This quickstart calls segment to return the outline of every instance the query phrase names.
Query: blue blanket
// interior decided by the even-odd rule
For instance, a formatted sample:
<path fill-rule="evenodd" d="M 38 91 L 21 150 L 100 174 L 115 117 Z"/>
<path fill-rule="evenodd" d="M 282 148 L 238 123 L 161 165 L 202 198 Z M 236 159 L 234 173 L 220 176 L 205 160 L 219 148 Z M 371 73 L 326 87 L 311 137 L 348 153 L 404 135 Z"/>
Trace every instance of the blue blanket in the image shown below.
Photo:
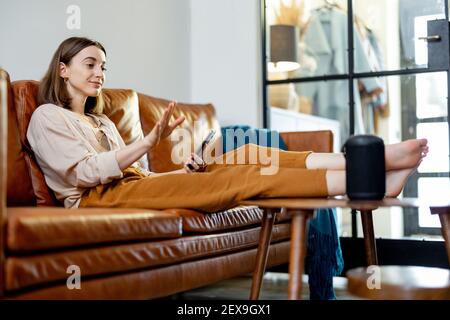
<path fill-rule="evenodd" d="M 337 229 L 337 215 L 335 209 L 318 209 L 315 213 L 314 218 L 309 221 L 308 227 L 307 254 L 305 262 L 305 269 L 309 276 L 310 299 L 315 300 L 328 300 L 336 298 L 333 286 L 333 276 L 337 276 L 341 274 L 344 264 Z M 238 126 L 230 126 L 221 128 L 223 139 L 223 151 L 224 153 L 235 149 L 245 144 L 251 143 L 263 146 L 278 148 L 282 150 L 287 150 L 287 146 L 281 137 L 278 132 L 266 129 L 256 129 L 243 125 Z"/>

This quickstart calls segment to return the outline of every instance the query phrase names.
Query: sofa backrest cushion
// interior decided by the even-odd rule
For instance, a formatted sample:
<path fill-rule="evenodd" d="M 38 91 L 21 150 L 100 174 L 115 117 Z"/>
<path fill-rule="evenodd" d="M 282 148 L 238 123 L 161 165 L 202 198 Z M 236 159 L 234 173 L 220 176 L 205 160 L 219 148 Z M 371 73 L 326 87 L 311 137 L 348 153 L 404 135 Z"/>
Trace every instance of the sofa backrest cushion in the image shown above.
<path fill-rule="evenodd" d="M 32 114 L 37 107 L 38 82 L 30 80 L 13 81 L 12 85 L 14 98 L 14 105 L 16 113 L 19 133 L 21 144 L 24 151 L 24 157 L 28 168 L 37 205 L 40 206 L 62 206 L 56 199 L 52 191 L 48 187 L 45 181 L 44 175 L 37 163 L 26 137 L 29 122 Z"/>
<path fill-rule="evenodd" d="M 193 153 L 207 135 L 210 129 L 215 129 L 216 133 L 216 139 L 221 136 L 220 127 L 215 115 L 215 110 L 212 104 L 194 104 L 178 103 L 174 111 L 172 121 L 183 115 L 186 119 L 177 131 L 177 128 L 170 137 L 163 140 L 154 148 L 148 152 L 149 163 L 151 171 L 158 172 L 163 172 L 175 170 L 183 167 L 183 158 L 190 155 L 182 152 L 182 150 L 189 150 Z M 151 131 L 157 122 L 162 116 L 165 109 L 171 101 L 148 96 L 143 94 L 138 94 L 139 98 L 139 105 L 142 127 L 145 135 Z"/>
<path fill-rule="evenodd" d="M 8 94 L 8 133 L 7 172 L 7 206 L 32 206 L 36 204 L 36 197 L 35 197 L 26 158 L 26 152 L 23 150 L 19 134 L 16 111 L 14 107 L 14 100 L 13 91 L 9 80 L 9 76 L 7 76 Z"/>
<path fill-rule="evenodd" d="M 105 105 L 104 113 L 108 116 L 108 118 L 114 122 L 120 134 L 127 145 L 143 138 L 143 132 L 140 119 L 138 95 L 135 91 L 126 89 L 104 89 L 102 92 Z M 145 163 L 145 169 L 149 169 L 147 156 L 144 156 L 141 164 Z"/>

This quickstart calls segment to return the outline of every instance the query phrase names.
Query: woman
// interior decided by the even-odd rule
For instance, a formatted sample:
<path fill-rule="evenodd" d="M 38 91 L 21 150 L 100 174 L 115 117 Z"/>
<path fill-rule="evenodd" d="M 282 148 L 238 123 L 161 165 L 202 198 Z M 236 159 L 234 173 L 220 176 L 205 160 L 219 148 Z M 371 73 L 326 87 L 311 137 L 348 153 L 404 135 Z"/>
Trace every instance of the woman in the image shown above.
<path fill-rule="evenodd" d="M 161 118 L 149 134 L 141 140 L 126 146 L 114 125 L 102 112 L 101 92 L 105 79 L 106 51 L 100 43 L 84 38 L 73 37 L 62 42 L 53 57 L 48 70 L 40 85 L 39 94 L 40 105 L 33 114 L 26 134 L 49 186 L 66 207 L 136 207 L 160 209 L 180 207 L 212 212 L 234 207 L 241 200 L 256 197 L 320 197 L 345 194 L 345 160 L 343 155 L 305 152 L 279 152 L 279 171 L 273 175 L 260 175 L 260 165 L 231 165 L 211 163 L 206 166 L 198 156 L 192 154 L 183 169 L 166 173 L 151 173 L 139 167 L 138 161 L 162 139 L 166 138 L 185 120 L 181 117 L 169 123 L 176 103 L 170 103 Z M 387 196 L 394 197 L 400 193 L 408 177 L 428 151 L 427 142 L 424 138 L 386 146 Z M 247 145 L 222 157 L 234 157 L 243 153 L 247 155 L 260 149 L 254 145 Z"/>

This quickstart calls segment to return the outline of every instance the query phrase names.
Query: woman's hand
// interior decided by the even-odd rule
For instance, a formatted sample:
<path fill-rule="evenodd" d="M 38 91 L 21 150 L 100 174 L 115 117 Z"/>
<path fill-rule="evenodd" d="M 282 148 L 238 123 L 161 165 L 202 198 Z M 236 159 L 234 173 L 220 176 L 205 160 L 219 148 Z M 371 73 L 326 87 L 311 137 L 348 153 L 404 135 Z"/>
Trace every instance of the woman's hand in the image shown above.
<path fill-rule="evenodd" d="M 197 154 L 193 153 L 192 153 L 189 159 L 184 165 L 183 169 L 184 169 L 186 173 L 200 172 L 204 171 L 207 165 L 206 164 Z"/>
<path fill-rule="evenodd" d="M 161 139 L 164 139 L 168 137 L 176 127 L 180 125 L 185 119 L 183 116 L 181 116 L 175 120 L 172 124 L 168 124 L 171 118 L 175 107 L 177 102 L 172 101 L 165 110 L 162 117 L 156 124 L 152 130 L 144 139 L 149 149 L 154 147 L 159 143 Z"/>

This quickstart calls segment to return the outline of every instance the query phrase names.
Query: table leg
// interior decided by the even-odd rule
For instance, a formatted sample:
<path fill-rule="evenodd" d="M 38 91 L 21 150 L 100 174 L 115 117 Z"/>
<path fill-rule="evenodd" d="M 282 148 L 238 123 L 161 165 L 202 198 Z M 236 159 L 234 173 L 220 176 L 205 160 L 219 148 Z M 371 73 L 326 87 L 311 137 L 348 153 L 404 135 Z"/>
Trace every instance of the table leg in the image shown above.
<path fill-rule="evenodd" d="M 366 254 L 366 261 L 368 266 L 373 265 L 378 265 L 377 253 L 376 246 L 376 241 L 374 233 L 372 210 L 361 210 L 361 215 L 363 231 L 365 248 Z"/>
<path fill-rule="evenodd" d="M 313 215 L 313 210 L 294 210 L 292 223 L 290 256 L 289 269 L 288 298 L 290 300 L 298 300 L 301 298 L 302 284 L 302 276 L 304 268 L 304 262 L 306 254 L 306 233 L 307 221 Z"/>
<path fill-rule="evenodd" d="M 271 239 L 272 231 L 276 214 L 276 211 L 272 209 L 264 209 L 262 224 L 257 252 L 255 270 L 253 274 L 252 280 L 252 284 L 250 296 L 250 300 L 258 300 L 262 283 L 262 279 L 264 274 L 267 262 L 268 255 L 268 251 Z"/>
<path fill-rule="evenodd" d="M 447 212 L 440 212 L 439 215 L 440 220 L 441 224 L 441 231 L 445 241 L 445 244 L 447 256 L 450 264 L 450 209 L 447 208 Z M 432 211 L 433 213 L 433 209 L 431 209 Z"/>

